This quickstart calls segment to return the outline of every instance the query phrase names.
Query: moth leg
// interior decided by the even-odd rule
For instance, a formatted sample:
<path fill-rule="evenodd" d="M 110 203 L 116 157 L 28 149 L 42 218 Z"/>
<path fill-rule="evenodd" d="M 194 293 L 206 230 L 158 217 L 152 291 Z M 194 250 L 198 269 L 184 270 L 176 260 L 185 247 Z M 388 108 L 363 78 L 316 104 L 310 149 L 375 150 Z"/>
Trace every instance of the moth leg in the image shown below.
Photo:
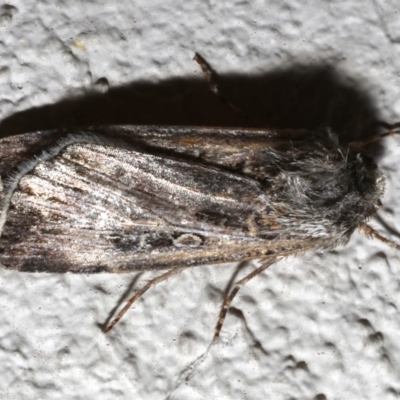
<path fill-rule="evenodd" d="M 241 279 L 236 282 L 233 286 L 233 288 L 224 299 L 221 308 L 218 320 L 214 330 L 214 336 L 212 342 L 213 343 L 217 342 L 222 327 L 227 313 L 229 309 L 231 303 L 238 292 L 243 285 L 253 278 L 261 273 L 266 269 L 277 261 L 277 258 L 271 258 L 273 259 L 268 259 L 263 262 L 262 265 Z"/>
<path fill-rule="evenodd" d="M 141 297 L 146 291 L 156 284 L 161 282 L 182 271 L 185 268 L 175 268 L 170 270 L 169 270 L 163 274 L 148 281 L 142 288 L 138 290 L 127 300 L 125 305 L 109 323 L 102 327 L 102 331 L 107 334 L 119 321 L 132 305 L 135 301 Z"/>
<path fill-rule="evenodd" d="M 377 239 L 395 249 L 400 250 L 400 245 L 393 241 L 379 234 L 374 228 L 367 224 L 364 223 L 359 225 L 358 229 L 364 233 L 367 237 L 373 237 Z"/>
<path fill-rule="evenodd" d="M 203 57 L 199 53 L 195 53 L 193 60 L 197 62 L 201 68 L 208 85 L 211 91 L 219 98 L 222 103 L 230 108 L 235 112 L 247 118 L 249 117 L 247 114 L 238 108 L 226 99 L 222 94 L 216 82 L 216 74 L 211 67 Z"/>

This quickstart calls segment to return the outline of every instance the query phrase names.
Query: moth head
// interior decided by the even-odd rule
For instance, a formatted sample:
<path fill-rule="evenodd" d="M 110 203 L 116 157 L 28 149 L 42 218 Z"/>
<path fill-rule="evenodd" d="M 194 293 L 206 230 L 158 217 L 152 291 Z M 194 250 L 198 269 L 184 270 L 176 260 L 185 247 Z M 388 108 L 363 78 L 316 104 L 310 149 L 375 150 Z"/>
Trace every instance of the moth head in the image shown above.
<path fill-rule="evenodd" d="M 370 190 L 366 196 L 366 201 L 369 201 L 370 205 L 366 210 L 365 215 L 367 219 L 373 215 L 382 205 L 380 198 L 382 197 L 385 189 L 385 179 L 382 173 L 372 159 L 363 153 L 365 146 L 371 143 L 377 142 L 385 137 L 396 135 L 400 133 L 397 129 L 392 129 L 379 135 L 374 136 L 371 138 L 362 142 L 356 142 L 350 143 L 350 148 L 362 152 L 357 155 L 357 162 L 358 168 L 362 171 L 364 167 L 368 176 L 369 173 L 370 181 Z M 364 221 L 359 222 L 357 229 L 369 237 L 373 237 L 390 246 L 400 251 L 400 245 L 393 241 L 383 236 Z"/>

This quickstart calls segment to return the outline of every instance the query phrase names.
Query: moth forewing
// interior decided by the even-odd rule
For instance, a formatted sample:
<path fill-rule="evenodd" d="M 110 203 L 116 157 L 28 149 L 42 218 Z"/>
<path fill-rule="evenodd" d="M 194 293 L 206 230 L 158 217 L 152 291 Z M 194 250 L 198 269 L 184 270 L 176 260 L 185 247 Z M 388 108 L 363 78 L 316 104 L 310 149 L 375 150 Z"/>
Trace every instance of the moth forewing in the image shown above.
<path fill-rule="evenodd" d="M 6 267 L 27 271 L 63 272 L 69 271 L 90 273 L 104 271 L 117 272 L 148 269 L 169 269 L 173 263 L 186 266 L 249 259 L 282 252 L 291 253 L 294 246 L 303 247 L 289 238 L 282 241 L 276 240 L 280 226 L 267 214 L 271 204 L 261 185 L 248 175 L 210 161 L 214 155 L 211 151 L 202 153 L 202 158 L 192 155 L 195 139 L 205 139 L 213 130 L 204 130 L 204 135 L 177 129 L 178 134 L 173 141 L 169 130 L 143 127 L 141 137 L 131 136 L 131 140 L 114 139 L 91 130 L 76 134 L 71 134 L 49 146 L 34 158 L 15 167 L 4 190 L 2 206 L 3 224 L 0 245 L 0 260 Z M 260 149 L 261 145 L 249 136 L 244 138 L 240 146 L 242 157 L 248 158 L 248 152 Z M 169 148 L 148 147 L 156 137 L 170 140 Z M 20 145 L 30 142 L 28 138 L 15 137 L 14 146 L 18 147 L 18 141 L 24 139 Z M 226 142 L 230 135 L 224 134 L 222 139 L 215 135 L 214 141 Z M 259 142 L 266 142 L 264 137 L 258 131 L 255 136 Z M 250 143 L 244 152 L 242 143 L 246 141 Z M 171 152 L 173 146 L 174 154 L 161 154 L 166 151 Z M 233 142 L 229 154 L 234 153 Z M 49 135 L 45 132 L 44 137 L 47 142 Z M 18 148 L 16 153 L 23 154 Z"/>

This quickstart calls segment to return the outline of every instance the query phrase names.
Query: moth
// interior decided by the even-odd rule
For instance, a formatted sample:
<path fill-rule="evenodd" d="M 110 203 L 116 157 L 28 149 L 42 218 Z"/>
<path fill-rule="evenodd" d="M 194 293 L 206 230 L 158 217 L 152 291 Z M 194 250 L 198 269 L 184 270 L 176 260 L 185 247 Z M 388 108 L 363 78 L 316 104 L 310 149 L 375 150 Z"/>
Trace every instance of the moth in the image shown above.
<path fill-rule="evenodd" d="M 261 265 L 236 284 L 225 299 L 215 332 L 217 338 L 230 303 L 241 285 L 283 257 L 314 249 L 329 249 L 346 243 L 356 229 L 396 247 L 400 247 L 378 233 L 365 223 L 379 209 L 384 188 L 384 177 L 373 160 L 363 153 L 363 144 L 341 146 L 334 134 L 328 131 L 316 133 L 297 130 L 261 130 L 144 126 L 103 126 L 81 130 L 36 132 L 0 139 L 0 173 L 3 183 L 0 200 L 0 264 L 6 268 L 23 272 L 72 273 L 125 272 L 155 270 L 165 271 L 135 294 L 112 322 L 103 328 L 106 332 L 119 320 L 130 305 L 151 286 L 189 267 L 199 265 L 261 259 Z"/>

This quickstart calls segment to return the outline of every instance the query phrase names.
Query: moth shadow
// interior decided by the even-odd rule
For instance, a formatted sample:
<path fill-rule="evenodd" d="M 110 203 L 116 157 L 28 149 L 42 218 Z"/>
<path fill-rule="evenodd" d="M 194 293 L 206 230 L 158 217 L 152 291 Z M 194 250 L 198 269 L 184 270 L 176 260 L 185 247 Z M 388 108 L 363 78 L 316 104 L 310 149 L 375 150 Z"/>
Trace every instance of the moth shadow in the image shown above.
<path fill-rule="evenodd" d="M 231 127 L 256 127 L 306 129 L 312 131 L 330 128 L 344 141 L 363 140 L 380 132 L 380 116 L 373 100 L 355 77 L 347 76 L 329 64 L 301 65 L 300 64 L 256 74 L 230 74 L 217 77 L 217 82 L 223 95 L 245 114 L 236 113 L 221 102 L 209 89 L 204 79 L 198 78 L 174 78 L 155 83 L 143 81 L 120 87 L 109 88 L 104 94 L 92 89 L 84 96 L 63 100 L 55 104 L 35 108 L 17 113 L 3 120 L 0 125 L 0 136 L 6 136 L 33 131 L 102 124 L 192 125 Z M 97 81 L 104 90 L 108 87 L 106 78 L 102 78 Z M 379 151 L 379 146 L 373 145 L 375 152 Z M 100 87 L 94 83 L 93 88 Z"/>

